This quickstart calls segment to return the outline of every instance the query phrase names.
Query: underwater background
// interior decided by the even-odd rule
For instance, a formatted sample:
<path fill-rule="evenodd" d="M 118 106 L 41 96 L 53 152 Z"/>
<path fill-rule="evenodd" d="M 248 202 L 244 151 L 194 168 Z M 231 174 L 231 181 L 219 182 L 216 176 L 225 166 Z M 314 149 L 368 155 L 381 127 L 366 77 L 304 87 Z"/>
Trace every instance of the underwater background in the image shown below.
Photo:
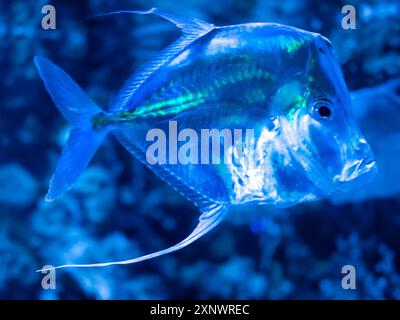
<path fill-rule="evenodd" d="M 1 0 L 0 5 L 0 68 L 2 75 L 0 96 L 0 299 L 351 299 L 400 299 L 400 1 L 279 1 L 257 0 L 127 1 L 95 0 L 79 1 Z M 195 243 L 178 252 L 133 265 L 85 269 L 64 269 L 56 272 L 56 290 L 43 290 L 41 284 L 43 274 L 34 271 L 48 264 L 99 262 L 132 258 L 167 247 L 180 241 L 192 230 L 198 218 L 198 210 L 190 203 L 136 160 L 111 137 L 107 139 L 73 189 L 51 204 L 44 201 L 49 182 L 68 132 L 68 125 L 53 105 L 33 64 L 33 56 L 39 55 L 49 58 L 69 73 L 99 105 L 105 107 L 133 70 L 180 36 L 180 31 L 172 24 L 154 16 L 118 15 L 86 20 L 90 16 L 120 9 L 146 9 L 157 7 L 219 25 L 253 22 L 277 22 L 320 33 L 331 40 L 341 63 L 347 84 L 353 95 L 354 112 L 368 141 L 375 152 L 379 173 L 370 184 L 348 193 L 336 194 L 325 200 L 284 209 L 261 206 L 247 206 L 233 210 L 224 223 Z M 56 7 L 56 30 L 41 29 L 42 7 L 50 3 Z M 343 30 L 341 7 L 351 3 L 356 9 L 356 29 Z M 356 290 L 344 290 L 341 285 L 344 265 L 353 265 L 356 270 Z"/>

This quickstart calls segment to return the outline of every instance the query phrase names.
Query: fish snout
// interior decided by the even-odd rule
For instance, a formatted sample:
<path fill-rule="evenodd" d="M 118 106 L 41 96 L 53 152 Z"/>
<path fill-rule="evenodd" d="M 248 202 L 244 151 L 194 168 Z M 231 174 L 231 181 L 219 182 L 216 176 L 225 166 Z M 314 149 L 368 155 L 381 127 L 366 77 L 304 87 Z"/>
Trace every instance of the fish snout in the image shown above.
<path fill-rule="evenodd" d="M 360 138 L 355 148 L 351 151 L 347 161 L 340 175 L 337 176 L 335 180 L 341 185 L 345 184 L 350 186 L 348 187 L 354 187 L 354 184 L 361 185 L 368 183 L 374 177 L 377 172 L 377 168 L 373 153 L 368 143 L 362 138 Z"/>

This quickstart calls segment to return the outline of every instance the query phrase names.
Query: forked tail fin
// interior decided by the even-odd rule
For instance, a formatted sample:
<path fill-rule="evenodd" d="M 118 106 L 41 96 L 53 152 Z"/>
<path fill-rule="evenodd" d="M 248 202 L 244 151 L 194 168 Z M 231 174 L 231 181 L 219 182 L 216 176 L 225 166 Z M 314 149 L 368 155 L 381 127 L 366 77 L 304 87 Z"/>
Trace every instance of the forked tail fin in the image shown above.
<path fill-rule="evenodd" d="M 180 242 L 173 246 L 156 252 L 132 259 L 120 261 L 107 262 L 103 263 L 85 264 L 70 264 L 49 268 L 44 268 L 36 271 L 39 272 L 64 268 L 73 268 L 106 267 L 106 266 L 132 264 L 150 259 L 173 252 L 181 249 L 193 242 L 205 234 L 216 226 L 222 221 L 225 216 L 227 209 L 224 205 L 220 204 L 214 204 L 210 207 L 200 216 L 198 225 L 196 227 L 189 236 Z"/>
<path fill-rule="evenodd" d="M 87 95 L 74 80 L 65 73 L 62 69 L 43 57 L 35 57 L 34 62 L 49 94 L 57 107 L 61 113 L 73 126 L 66 145 L 63 150 L 55 172 L 51 179 L 49 189 L 46 197 L 46 201 L 51 201 L 59 197 L 62 193 L 71 188 L 73 184 L 87 166 L 96 151 L 102 143 L 109 130 L 105 128 L 94 131 L 91 117 L 102 112 L 102 111 Z"/>

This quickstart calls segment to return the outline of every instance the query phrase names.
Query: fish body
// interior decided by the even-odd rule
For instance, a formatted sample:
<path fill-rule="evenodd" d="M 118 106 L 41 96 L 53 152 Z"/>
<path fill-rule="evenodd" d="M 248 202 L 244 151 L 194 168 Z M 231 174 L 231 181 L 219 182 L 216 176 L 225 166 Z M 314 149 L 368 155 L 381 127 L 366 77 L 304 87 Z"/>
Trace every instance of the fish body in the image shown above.
<path fill-rule="evenodd" d="M 160 128 L 167 133 L 169 120 L 177 120 L 180 128 L 192 128 L 199 132 L 202 128 L 231 129 L 255 129 L 255 144 L 264 144 L 260 152 L 270 149 L 267 159 L 263 159 L 263 164 L 249 171 L 247 166 L 187 164 L 183 166 L 164 164 L 162 169 L 177 177 L 200 196 L 215 202 L 234 204 L 253 201 L 285 206 L 303 201 L 317 199 L 332 190 L 324 185 L 316 188 L 304 168 L 304 160 L 297 159 L 284 135 L 276 133 L 284 126 L 278 119 L 282 114 L 295 116 L 297 110 L 308 112 L 307 108 L 316 94 L 347 97 L 343 80 L 339 77 L 331 83 L 329 77 L 323 78 L 325 74 L 321 67 L 329 68 L 331 44 L 319 35 L 294 28 L 270 23 L 254 23 L 216 28 L 193 42 L 155 71 L 142 86 L 139 93 L 130 97 L 115 109 L 112 122 L 117 125 L 116 134 L 128 150 L 134 150 L 135 155 L 144 155 L 149 145 L 144 136 L 152 128 Z M 331 92 L 317 92 L 316 82 L 324 87 L 323 81 L 327 82 L 326 89 Z M 268 134 L 274 136 L 274 141 L 262 141 Z M 342 75 L 334 63 L 330 71 Z M 280 174 L 278 169 L 283 167 L 285 171 Z M 273 128 L 267 134 L 264 128 Z M 286 146 L 279 150 L 277 145 Z M 328 55 L 327 61 L 321 61 Z M 296 183 L 299 189 L 293 188 Z"/>
<path fill-rule="evenodd" d="M 43 58 L 36 58 L 35 62 L 49 92 L 57 106 L 66 118 L 75 125 L 51 182 L 47 199 L 52 200 L 71 187 L 107 134 L 111 131 L 126 149 L 177 190 L 198 206 L 202 213 L 198 225 L 190 235 L 177 245 L 146 256 L 119 262 L 72 266 L 100 266 L 138 262 L 180 249 L 206 233 L 222 220 L 229 206 L 250 202 L 272 204 L 278 206 L 290 206 L 301 202 L 319 199 L 361 176 L 374 172 L 373 156 L 368 145 L 361 135 L 349 110 L 350 98 L 339 66 L 333 55 L 330 42 L 320 35 L 295 28 L 271 23 L 255 23 L 222 27 L 216 27 L 200 20 L 182 17 L 157 9 L 153 9 L 139 14 L 156 14 L 176 24 L 183 32 L 183 37 L 163 51 L 126 82 L 109 111 L 105 112 L 95 105 L 73 81 L 59 68 Z M 148 133 L 155 128 L 164 132 L 170 132 L 172 127 L 200 132 L 204 129 L 215 129 L 220 132 L 252 129 L 251 138 L 236 137 L 225 156 L 234 158 L 233 162 L 177 163 L 174 155 L 169 154 L 164 162 L 150 164 L 147 152 L 155 140 L 148 139 Z M 218 141 L 218 148 L 224 148 L 225 138 Z M 207 153 L 213 151 L 215 146 L 210 145 Z M 180 140 L 180 146 L 186 143 Z"/>

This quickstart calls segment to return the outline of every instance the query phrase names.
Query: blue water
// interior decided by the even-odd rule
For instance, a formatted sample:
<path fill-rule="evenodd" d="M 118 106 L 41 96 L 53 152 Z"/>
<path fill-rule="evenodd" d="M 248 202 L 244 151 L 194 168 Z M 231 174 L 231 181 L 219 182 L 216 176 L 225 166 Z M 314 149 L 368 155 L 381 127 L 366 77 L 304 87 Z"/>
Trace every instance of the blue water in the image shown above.
<path fill-rule="evenodd" d="M 341 8 L 345 3 L 336 2 L 243 0 L 153 1 L 51 1 L 57 10 L 56 30 L 43 30 L 41 8 L 50 1 L 14 0 L 0 2 L 0 67 L 2 71 L 0 133 L 0 298 L 61 299 L 112 299 L 181 298 L 278 299 L 320 298 L 333 299 L 400 299 L 400 237 L 400 171 L 398 166 L 400 154 L 400 80 L 389 81 L 400 77 L 400 4 L 396 1 L 353 1 L 357 12 L 357 30 L 341 29 Z M 180 32 L 171 24 L 152 16 L 112 16 L 85 21 L 89 16 L 117 9 L 146 9 L 154 6 L 221 25 L 260 21 L 278 22 L 320 33 L 332 40 L 354 99 L 354 110 L 364 134 L 374 149 L 380 172 L 371 184 L 351 193 L 335 195 L 326 200 L 286 209 L 248 206 L 234 210 L 224 223 L 196 243 L 178 252 L 131 266 L 119 266 L 102 269 L 69 269 L 57 271 L 55 291 L 41 289 L 42 274 L 34 272 L 46 264 L 58 265 L 67 262 L 96 262 L 131 258 L 167 247 L 183 239 L 195 225 L 198 215 L 196 208 L 132 157 L 112 138 L 108 139 L 73 189 L 52 204 L 43 201 L 69 127 L 48 96 L 33 64 L 33 55 L 45 56 L 64 68 L 100 106 L 106 106 L 126 78 L 144 61 L 177 38 Z M 356 271 L 356 290 L 343 290 L 341 269 L 345 265 L 353 265 Z"/>

